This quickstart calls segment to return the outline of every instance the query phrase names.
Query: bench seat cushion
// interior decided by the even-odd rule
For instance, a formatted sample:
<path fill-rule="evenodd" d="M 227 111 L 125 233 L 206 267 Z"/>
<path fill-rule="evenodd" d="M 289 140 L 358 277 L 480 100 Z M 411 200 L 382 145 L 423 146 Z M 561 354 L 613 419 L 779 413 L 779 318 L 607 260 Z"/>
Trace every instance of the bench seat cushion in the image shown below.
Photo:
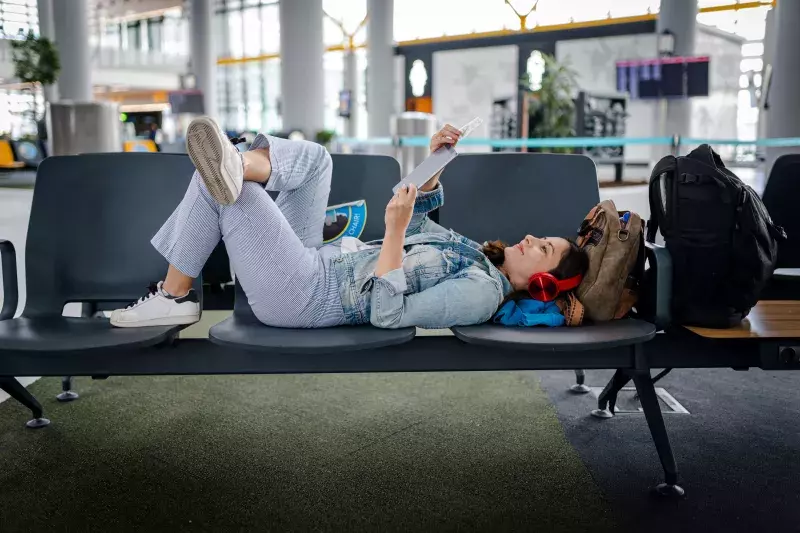
<path fill-rule="evenodd" d="M 158 326 L 142 328 L 115 328 L 111 326 L 108 319 L 100 318 L 55 317 L 43 318 L 22 318 L 0 321 L 0 358 L 5 351 L 48 352 L 67 352 L 109 348 L 120 349 L 131 349 L 151 346 L 164 342 L 182 328 L 178 326 Z"/>
<path fill-rule="evenodd" d="M 275 328 L 263 325 L 254 318 L 238 315 L 234 316 L 210 328 L 209 338 L 217 344 L 242 349 L 284 353 L 313 354 L 371 349 L 403 344 L 412 340 L 415 335 L 415 328 L 408 328 L 393 330 L 376 328 L 370 325 L 311 329 Z"/>
<path fill-rule="evenodd" d="M 631 319 L 623 319 L 600 324 L 586 325 L 578 327 L 535 328 L 531 327 L 510 327 L 494 324 L 485 324 L 476 326 L 456 327 L 452 328 L 454 335 L 463 342 L 500 348 L 518 350 L 547 351 L 580 351 L 606 349 L 642 343 L 650 340 L 655 336 L 656 330 L 654 325 L 643 321 Z"/>

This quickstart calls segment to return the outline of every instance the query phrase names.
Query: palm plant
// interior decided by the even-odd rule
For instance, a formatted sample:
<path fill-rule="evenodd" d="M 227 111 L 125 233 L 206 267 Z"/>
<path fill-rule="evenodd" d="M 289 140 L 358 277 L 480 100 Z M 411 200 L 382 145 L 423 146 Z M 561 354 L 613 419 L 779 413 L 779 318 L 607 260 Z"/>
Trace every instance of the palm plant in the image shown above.
<path fill-rule="evenodd" d="M 13 59 L 15 70 L 15 77 L 22 83 L 27 85 L 26 89 L 32 96 L 35 86 L 43 86 L 55 84 L 61 67 L 58 52 L 52 41 L 45 37 L 35 35 L 31 30 L 24 40 L 12 41 Z M 27 113 L 33 121 L 38 123 L 43 118 L 37 114 L 35 102 Z"/>
<path fill-rule="evenodd" d="M 524 95 L 528 102 L 529 123 L 531 126 L 528 137 L 537 138 L 571 137 L 575 135 L 575 121 L 576 111 L 573 95 L 577 88 L 576 72 L 566 64 L 558 62 L 552 55 L 542 54 L 544 65 L 541 81 L 537 80 L 532 84 L 530 73 L 526 73 L 521 81 Z"/>

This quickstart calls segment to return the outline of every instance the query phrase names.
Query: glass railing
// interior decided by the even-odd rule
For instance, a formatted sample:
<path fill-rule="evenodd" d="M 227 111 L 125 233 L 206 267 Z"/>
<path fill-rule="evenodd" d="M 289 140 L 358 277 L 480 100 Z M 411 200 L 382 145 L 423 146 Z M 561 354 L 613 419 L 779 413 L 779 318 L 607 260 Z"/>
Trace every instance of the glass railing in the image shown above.
<path fill-rule="evenodd" d="M 113 48 L 96 47 L 92 51 L 93 65 L 98 68 L 111 68 L 153 70 L 166 71 L 180 73 L 187 71 L 189 58 L 187 55 L 169 54 L 154 51 L 128 50 Z"/>
<path fill-rule="evenodd" d="M 125 50 L 112 48 L 94 47 L 90 53 L 94 67 L 102 69 L 121 69 L 154 70 L 164 72 L 185 73 L 188 69 L 189 55 L 177 54 L 167 54 L 155 51 Z M 13 76 L 13 56 L 9 39 L 0 39 L 0 78 L 5 78 Z"/>

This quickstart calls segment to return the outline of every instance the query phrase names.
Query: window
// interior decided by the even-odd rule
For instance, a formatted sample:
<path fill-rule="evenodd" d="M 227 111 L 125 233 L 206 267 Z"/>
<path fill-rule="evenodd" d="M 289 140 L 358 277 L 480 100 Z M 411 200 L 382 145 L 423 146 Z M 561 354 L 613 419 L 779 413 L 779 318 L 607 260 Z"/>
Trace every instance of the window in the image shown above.
<path fill-rule="evenodd" d="M 245 102 L 245 130 L 259 132 L 263 130 L 263 114 L 264 108 L 262 87 L 264 82 L 261 65 L 257 62 L 244 63 L 244 89 L 243 99 Z"/>
<path fill-rule="evenodd" d="M 520 20 L 512 9 L 499 0 L 405 0 L 395 2 L 394 25 L 394 36 L 397 41 L 499 30 L 503 28 L 519 29 Z M 539 0 L 534 11 L 527 17 L 526 28 L 533 28 L 539 25 L 549 25 L 600 19 L 610 16 L 615 17 L 634 16 L 657 12 L 660 5 L 660 0 Z M 514 0 L 513 4 L 523 15 L 530 7 L 534 0 Z"/>
<path fill-rule="evenodd" d="M 726 11 L 703 13 L 698 14 L 697 21 L 703 24 L 716 27 L 720 29 L 740 36 L 750 41 L 759 41 L 764 39 L 766 15 L 770 8 L 767 6 L 764 7 Z"/>
<path fill-rule="evenodd" d="M 0 0 L 0 37 L 9 38 L 20 38 L 25 36 L 31 30 L 38 34 L 38 9 L 36 0 Z"/>
<path fill-rule="evenodd" d="M 0 106 L 0 133 L 8 133 L 14 138 L 18 138 L 24 135 L 37 135 L 37 125 L 32 119 L 31 111 L 35 109 L 38 116 L 42 116 L 44 109 L 42 90 L 28 91 L 0 89 L 0 101 L 6 102 L 6 106 Z"/>
<path fill-rule="evenodd" d="M 527 72 L 529 76 L 530 85 L 529 88 L 532 91 L 537 91 L 541 89 L 543 76 L 545 71 L 545 63 L 544 58 L 541 52 L 535 49 L 531 54 L 527 61 Z"/>
<path fill-rule="evenodd" d="M 327 52 L 324 56 L 324 128 L 330 130 L 334 130 L 340 133 L 344 131 L 342 120 L 338 115 L 339 101 L 339 92 L 343 86 L 344 64 L 344 52 Z"/>

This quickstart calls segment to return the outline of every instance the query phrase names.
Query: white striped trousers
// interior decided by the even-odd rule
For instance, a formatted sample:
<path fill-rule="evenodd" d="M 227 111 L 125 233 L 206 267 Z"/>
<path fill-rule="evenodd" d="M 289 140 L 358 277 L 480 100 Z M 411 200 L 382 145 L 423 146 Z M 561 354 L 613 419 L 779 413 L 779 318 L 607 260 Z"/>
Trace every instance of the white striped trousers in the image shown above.
<path fill-rule="evenodd" d="M 209 194 L 202 180 L 196 171 L 181 203 L 152 240 L 154 247 L 178 270 L 192 277 L 197 277 L 220 239 L 224 240 L 237 280 L 241 283 L 256 317 L 266 325 L 282 327 L 325 327 L 339 325 L 345 322 L 336 278 L 326 259 L 316 249 L 322 245 L 322 232 L 330 188 L 332 169 L 331 158 L 323 146 L 305 141 L 294 141 L 259 135 L 250 149 L 269 148 L 272 173 L 265 188 L 255 182 L 245 182 L 240 197 L 232 206 L 220 206 Z M 267 191 L 280 191 L 277 200 L 273 201 Z"/>

